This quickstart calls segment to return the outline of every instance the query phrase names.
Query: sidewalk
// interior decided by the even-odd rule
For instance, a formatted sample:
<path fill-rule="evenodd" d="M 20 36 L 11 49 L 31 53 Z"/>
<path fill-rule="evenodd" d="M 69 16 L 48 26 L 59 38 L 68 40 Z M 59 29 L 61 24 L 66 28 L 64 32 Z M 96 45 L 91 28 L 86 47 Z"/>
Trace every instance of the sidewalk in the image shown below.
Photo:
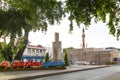
<path fill-rule="evenodd" d="M 68 66 L 66 70 L 37 70 L 23 71 L 12 71 L 0 72 L 0 80 L 28 80 L 42 77 L 55 75 L 60 74 L 73 72 L 80 71 L 88 70 L 100 68 L 107 67 L 109 67 L 104 65 L 102 66 L 101 66 L 97 65 L 99 66 L 95 65 L 96 66 L 88 65 L 83 66 L 85 65 L 70 65 L 72 66 Z"/>

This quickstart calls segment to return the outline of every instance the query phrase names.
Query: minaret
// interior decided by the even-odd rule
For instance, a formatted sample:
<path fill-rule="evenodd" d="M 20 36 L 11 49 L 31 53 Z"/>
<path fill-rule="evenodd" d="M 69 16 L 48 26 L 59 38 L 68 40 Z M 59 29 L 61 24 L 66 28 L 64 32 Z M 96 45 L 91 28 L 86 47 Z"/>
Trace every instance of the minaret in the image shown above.
<path fill-rule="evenodd" d="M 82 48 L 85 48 L 85 31 L 83 27 L 82 34 Z"/>

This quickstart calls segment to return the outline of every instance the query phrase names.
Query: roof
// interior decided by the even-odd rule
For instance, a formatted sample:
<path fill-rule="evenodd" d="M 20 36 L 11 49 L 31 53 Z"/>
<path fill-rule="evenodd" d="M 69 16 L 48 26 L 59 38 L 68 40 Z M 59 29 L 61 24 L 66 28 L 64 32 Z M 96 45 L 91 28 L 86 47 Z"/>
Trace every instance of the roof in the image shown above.
<path fill-rule="evenodd" d="M 107 47 L 104 49 L 117 49 L 114 47 Z"/>
<path fill-rule="evenodd" d="M 25 47 L 29 48 L 33 48 L 40 49 L 46 49 L 41 45 L 36 45 L 38 46 L 34 45 L 28 45 Z"/>

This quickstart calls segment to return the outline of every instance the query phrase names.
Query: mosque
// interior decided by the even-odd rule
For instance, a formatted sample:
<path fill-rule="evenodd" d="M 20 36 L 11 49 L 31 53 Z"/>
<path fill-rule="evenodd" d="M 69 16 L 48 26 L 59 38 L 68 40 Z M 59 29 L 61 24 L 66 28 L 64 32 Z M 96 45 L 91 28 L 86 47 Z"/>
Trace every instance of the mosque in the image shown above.
<path fill-rule="evenodd" d="M 116 48 L 112 47 L 104 48 L 106 49 L 102 48 L 89 48 L 85 47 L 85 31 L 83 27 L 82 34 L 82 48 L 76 49 L 67 49 L 68 59 L 69 59 L 69 63 L 73 64 L 77 63 L 82 64 L 86 62 L 88 64 L 96 64 L 103 65 L 109 63 L 117 63 L 119 58 L 119 52 Z"/>

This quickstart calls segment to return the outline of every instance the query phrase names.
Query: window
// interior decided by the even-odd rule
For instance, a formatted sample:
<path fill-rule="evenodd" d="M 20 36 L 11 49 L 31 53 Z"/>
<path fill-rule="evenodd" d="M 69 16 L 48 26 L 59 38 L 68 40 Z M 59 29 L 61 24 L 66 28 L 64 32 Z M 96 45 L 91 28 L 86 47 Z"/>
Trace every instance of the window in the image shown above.
<path fill-rule="evenodd" d="M 39 53 L 39 49 L 36 49 L 36 55 L 37 57 Z"/>
<path fill-rule="evenodd" d="M 31 49 L 31 53 L 32 51 L 31 55 L 35 55 L 35 49 Z"/>
<path fill-rule="evenodd" d="M 42 53 L 42 49 L 40 49 L 41 54 Z"/>
<path fill-rule="evenodd" d="M 31 49 L 29 47 L 28 50 L 27 54 L 31 54 Z"/>
<path fill-rule="evenodd" d="M 39 52 L 39 50 L 37 48 L 36 51 L 37 55 Z"/>

